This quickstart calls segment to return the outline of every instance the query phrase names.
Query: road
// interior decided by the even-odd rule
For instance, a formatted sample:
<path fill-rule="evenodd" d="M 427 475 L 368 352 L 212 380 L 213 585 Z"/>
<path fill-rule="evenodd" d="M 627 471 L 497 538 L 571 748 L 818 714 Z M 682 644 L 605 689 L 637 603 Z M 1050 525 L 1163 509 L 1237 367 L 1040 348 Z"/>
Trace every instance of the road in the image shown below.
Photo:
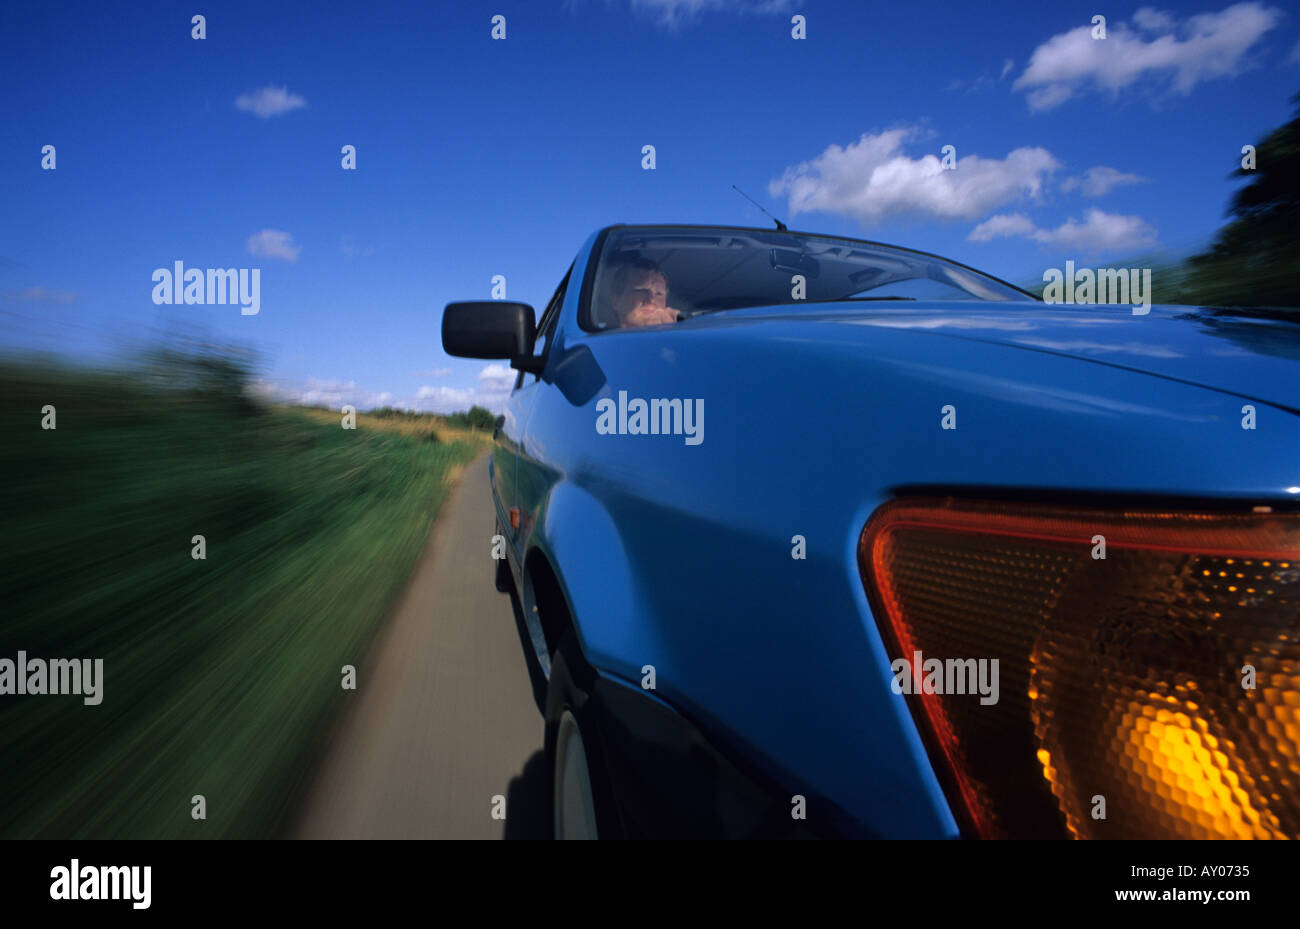
<path fill-rule="evenodd" d="M 470 464 L 442 508 L 406 593 L 358 671 L 356 701 L 332 731 L 325 759 L 307 789 L 305 801 L 289 834 L 301 838 L 537 838 L 545 832 L 545 770 L 542 760 L 543 723 L 535 705 L 510 596 L 495 591 L 490 553 L 493 519 L 485 454 Z M 495 796 L 504 797 L 505 821 L 493 817 Z"/>

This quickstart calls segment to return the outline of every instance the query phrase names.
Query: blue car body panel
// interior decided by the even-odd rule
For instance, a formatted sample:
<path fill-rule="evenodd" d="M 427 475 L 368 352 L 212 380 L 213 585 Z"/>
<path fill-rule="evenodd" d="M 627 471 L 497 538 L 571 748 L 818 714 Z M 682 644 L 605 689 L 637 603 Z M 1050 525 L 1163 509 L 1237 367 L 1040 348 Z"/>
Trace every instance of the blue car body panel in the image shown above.
<path fill-rule="evenodd" d="M 595 235 L 579 252 L 541 378 L 526 375 L 508 403 L 492 468 L 500 516 L 518 506 L 521 528 L 510 536 L 516 582 L 531 551 L 546 556 L 561 583 L 586 659 L 600 674 L 635 688 L 652 665 L 658 698 L 783 785 L 826 799 L 870 834 L 886 837 L 955 837 L 959 831 L 903 697 L 891 693 L 889 658 L 864 593 L 857 561 L 857 543 L 867 518 L 881 503 L 915 488 L 971 496 L 1008 492 L 1052 501 L 1076 495 L 1294 505 L 1300 492 L 1300 326 L 1284 321 L 1160 306 L 1138 317 L 1127 307 L 1059 307 L 1033 303 L 852 303 L 729 310 L 650 329 L 588 332 L 578 326 L 578 310 Z M 597 401 L 629 397 L 704 399 L 703 442 L 689 446 L 683 436 L 597 434 Z M 957 429 L 941 429 L 942 408 L 956 408 Z M 1256 429 L 1241 428 L 1246 405 L 1255 407 Z M 806 540 L 806 559 L 792 558 L 796 535 Z"/>

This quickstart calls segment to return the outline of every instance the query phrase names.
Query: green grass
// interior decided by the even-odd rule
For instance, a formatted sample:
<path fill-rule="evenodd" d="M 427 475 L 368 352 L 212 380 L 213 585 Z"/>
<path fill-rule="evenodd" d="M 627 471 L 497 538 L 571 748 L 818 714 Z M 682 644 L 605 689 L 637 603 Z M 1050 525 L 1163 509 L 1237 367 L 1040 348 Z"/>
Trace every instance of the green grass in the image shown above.
<path fill-rule="evenodd" d="M 144 390 L 123 375 L 8 365 L 0 369 L 0 502 L 6 525 L 0 544 L 0 657 L 104 658 L 103 703 L 87 707 L 79 696 L 0 696 L 0 837 L 256 837 L 280 831 L 329 722 L 357 694 L 340 687 L 342 665 L 361 665 L 366 645 L 404 587 L 454 473 L 484 447 L 474 436 L 451 441 L 433 431 L 398 433 L 362 416 L 355 431 L 340 429 L 338 415 L 263 409 L 193 390 Z M 40 429 L 42 405 L 57 406 L 57 430 Z M 207 560 L 191 559 L 191 536 L 206 536 Z M 191 819 L 191 797 L 206 797 L 207 821 Z"/>

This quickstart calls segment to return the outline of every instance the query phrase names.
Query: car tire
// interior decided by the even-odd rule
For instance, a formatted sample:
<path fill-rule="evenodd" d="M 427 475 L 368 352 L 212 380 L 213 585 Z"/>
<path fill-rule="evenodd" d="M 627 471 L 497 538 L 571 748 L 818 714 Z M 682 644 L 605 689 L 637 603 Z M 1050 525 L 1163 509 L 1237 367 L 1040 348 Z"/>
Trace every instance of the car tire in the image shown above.
<path fill-rule="evenodd" d="M 596 708 L 590 694 L 595 677 L 583 658 L 574 632 L 567 632 L 552 658 L 545 713 L 545 754 L 549 773 L 552 836 L 556 838 L 620 838 L 624 832 L 617 816 L 607 771 L 600 745 Z"/>

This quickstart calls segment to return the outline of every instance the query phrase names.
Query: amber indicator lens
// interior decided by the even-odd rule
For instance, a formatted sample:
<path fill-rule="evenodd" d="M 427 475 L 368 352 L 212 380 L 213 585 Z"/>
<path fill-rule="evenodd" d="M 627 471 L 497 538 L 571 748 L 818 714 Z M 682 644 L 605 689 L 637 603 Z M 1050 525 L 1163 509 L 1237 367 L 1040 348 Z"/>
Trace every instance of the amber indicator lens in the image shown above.
<path fill-rule="evenodd" d="M 1175 838 L 1300 838 L 1300 514 L 1240 514 L 1072 509 L 935 499 L 895 500 L 875 512 L 861 535 L 858 560 L 872 608 L 893 658 L 999 659 L 999 700 L 991 705 L 970 694 L 923 693 L 906 696 L 965 832 L 982 837 Z"/>

